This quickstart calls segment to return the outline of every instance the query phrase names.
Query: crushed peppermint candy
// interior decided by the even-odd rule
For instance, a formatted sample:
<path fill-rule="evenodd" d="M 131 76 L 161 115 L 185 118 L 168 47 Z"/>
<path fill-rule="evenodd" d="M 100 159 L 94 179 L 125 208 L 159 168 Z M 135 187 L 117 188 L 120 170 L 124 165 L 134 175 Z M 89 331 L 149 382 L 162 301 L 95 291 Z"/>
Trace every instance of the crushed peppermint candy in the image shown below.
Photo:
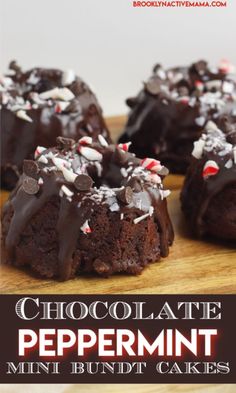
<path fill-rule="evenodd" d="M 19 109 L 21 110 L 17 110 L 16 115 L 19 118 L 26 121 L 31 123 L 32 122 L 34 121 L 29 117 L 31 116 L 28 116 L 25 110 Z"/>
<path fill-rule="evenodd" d="M 108 147 L 108 144 L 105 138 L 100 134 L 98 136 L 99 143 L 100 141 L 101 146 L 106 147 Z"/>
<path fill-rule="evenodd" d="M 158 172 L 162 167 L 160 161 L 150 158 L 145 158 L 141 161 L 141 165 L 146 169 L 154 172 Z"/>
<path fill-rule="evenodd" d="M 79 144 L 84 146 L 89 145 L 93 144 L 92 143 L 92 138 L 87 136 L 83 136 L 85 137 L 80 138 L 78 141 Z"/>
<path fill-rule="evenodd" d="M 134 224 L 137 224 L 147 218 L 152 216 L 154 212 L 154 210 L 153 206 L 151 206 L 150 205 L 149 212 L 141 216 L 136 218 L 133 220 Z"/>
<path fill-rule="evenodd" d="M 86 220 L 82 226 L 81 225 L 80 229 L 84 234 L 88 234 L 92 232 L 92 230 L 89 225 L 88 220 Z"/>
<path fill-rule="evenodd" d="M 64 193 L 66 196 L 71 198 L 74 194 L 69 188 L 64 185 L 62 185 L 60 189 L 59 195 L 62 196 L 63 196 Z"/>
<path fill-rule="evenodd" d="M 96 150 L 89 147 L 81 146 L 79 146 L 78 149 L 79 151 L 87 160 L 92 161 L 102 161 L 103 157 L 101 153 L 100 153 Z"/>
<path fill-rule="evenodd" d="M 220 168 L 216 162 L 212 160 L 208 160 L 205 164 L 203 170 L 202 175 L 204 179 L 205 179 L 211 176 L 215 176 L 219 171 Z"/>
<path fill-rule="evenodd" d="M 126 142 L 128 143 L 122 143 L 118 144 L 118 147 L 122 150 L 126 152 L 129 151 L 129 148 L 131 144 L 131 142 Z"/>

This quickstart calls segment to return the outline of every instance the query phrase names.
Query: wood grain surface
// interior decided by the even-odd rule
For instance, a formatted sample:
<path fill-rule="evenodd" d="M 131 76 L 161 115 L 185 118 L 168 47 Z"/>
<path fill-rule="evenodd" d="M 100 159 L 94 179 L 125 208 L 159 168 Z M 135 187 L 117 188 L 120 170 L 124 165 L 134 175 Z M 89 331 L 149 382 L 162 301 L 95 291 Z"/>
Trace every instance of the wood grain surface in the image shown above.
<path fill-rule="evenodd" d="M 236 293 L 236 250 L 232 245 L 194 239 L 189 233 L 182 215 L 179 202 L 179 195 L 183 177 L 171 175 L 165 181 L 166 188 L 170 188 L 172 192 L 168 199 L 169 211 L 175 228 L 175 241 L 168 257 L 147 267 L 141 275 L 137 276 L 117 275 L 107 279 L 93 276 L 79 277 L 66 282 L 62 282 L 55 280 L 43 280 L 35 276 L 27 269 L 19 269 L 1 264 L 0 269 L 0 293 L 7 293 L 18 294 L 25 293 L 30 294 L 35 293 L 50 294 L 57 293 L 80 294 L 87 294 L 91 293 L 102 294 L 126 293 L 161 294 L 189 293 L 202 294 Z M 115 139 L 122 128 L 124 117 L 117 117 L 106 120 L 112 132 Z M 8 193 L 1 192 L 1 204 L 8 197 Z"/>
<path fill-rule="evenodd" d="M 106 279 L 94 277 L 79 277 L 64 283 L 53 280 L 43 280 L 32 275 L 28 269 L 21 270 L 1 264 L 0 269 L 0 292 L 7 294 L 59 294 L 123 294 L 127 293 L 132 294 L 222 294 L 236 293 L 236 249 L 226 244 L 220 244 L 216 242 L 202 241 L 191 238 L 181 213 L 179 201 L 179 194 L 183 180 L 183 176 L 168 176 L 165 182 L 165 187 L 171 189 L 172 193 L 168 200 L 170 214 L 175 228 L 175 243 L 171 249 L 169 257 L 146 268 L 142 275 L 135 277 L 131 276 L 119 275 Z M 0 385 L 0 393 L 21 393 L 21 388 L 24 393 L 40 393 L 44 391 L 70 393 L 127 393 L 236 393 L 236 385 L 230 385 L 122 385 L 94 385 L 65 385 L 62 390 L 56 385 L 41 385 L 42 389 L 37 385 Z M 122 128 L 125 116 L 107 119 L 108 125 L 112 131 L 112 135 L 115 139 Z M 0 196 L 1 200 L 1 206 L 8 197 L 8 193 L 2 192 Z"/>

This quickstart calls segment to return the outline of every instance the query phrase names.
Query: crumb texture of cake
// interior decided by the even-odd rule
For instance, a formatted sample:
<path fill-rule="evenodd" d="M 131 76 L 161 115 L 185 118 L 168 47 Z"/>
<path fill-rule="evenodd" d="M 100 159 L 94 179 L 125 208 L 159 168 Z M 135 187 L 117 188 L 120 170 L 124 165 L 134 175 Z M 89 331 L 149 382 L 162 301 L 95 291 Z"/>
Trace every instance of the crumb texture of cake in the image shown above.
<path fill-rule="evenodd" d="M 102 111 L 96 97 L 85 82 L 71 70 L 63 71 L 56 69 L 36 68 L 23 72 L 16 62 L 12 61 L 9 66 L 9 72 L 0 79 L 0 101 L 1 123 L 1 188 L 13 189 L 22 171 L 23 159 L 32 158 L 37 146 L 51 147 L 55 145 L 56 137 L 60 136 L 78 139 L 80 137 L 88 135 L 96 139 L 100 133 L 110 143 L 110 136 L 102 115 Z"/>
<path fill-rule="evenodd" d="M 207 235 L 233 241 L 236 245 L 236 123 L 225 123 L 226 132 L 222 132 L 215 123 L 209 121 L 200 139 L 194 142 L 194 148 L 192 154 L 192 160 L 188 170 L 181 194 L 182 209 L 186 217 L 192 232 L 201 237 Z"/>
<path fill-rule="evenodd" d="M 34 160 L 24 160 L 23 173 L 17 185 L 4 207 L 2 215 L 3 241 L 6 252 L 6 262 L 18 266 L 29 265 L 33 271 L 44 277 L 58 277 L 64 281 L 78 274 L 94 272 L 104 277 L 117 273 L 139 274 L 147 264 L 167 256 L 174 237 L 173 229 L 168 213 L 166 199 L 170 192 L 164 189 L 162 181 L 168 171 L 158 160 L 147 158 L 141 160 L 128 151 L 130 144 L 109 145 L 103 136 L 99 135 L 97 140 L 87 136 L 82 137 L 76 142 L 72 139 L 57 137 L 57 147 L 51 148 L 37 147 Z"/>
<path fill-rule="evenodd" d="M 148 156 L 158 159 L 173 173 L 185 173 L 190 161 L 194 141 L 198 140 L 207 122 L 212 120 L 222 127 L 225 116 L 236 118 L 236 97 L 235 68 L 227 61 L 222 61 L 219 66 L 214 68 L 209 66 L 206 61 L 201 60 L 188 67 L 178 67 L 165 70 L 158 64 L 154 67 L 152 75 L 144 84 L 143 88 L 137 96 L 127 99 L 127 105 L 131 108 L 126 125 L 119 141 L 123 143 L 132 141 L 131 151 L 140 157 Z"/>

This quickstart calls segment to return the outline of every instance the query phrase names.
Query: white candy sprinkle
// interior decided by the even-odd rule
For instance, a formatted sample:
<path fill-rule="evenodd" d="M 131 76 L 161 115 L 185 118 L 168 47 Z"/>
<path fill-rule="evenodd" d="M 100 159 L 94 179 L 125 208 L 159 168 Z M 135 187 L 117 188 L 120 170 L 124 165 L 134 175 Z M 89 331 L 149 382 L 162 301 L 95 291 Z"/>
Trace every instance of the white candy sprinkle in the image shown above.
<path fill-rule="evenodd" d="M 32 72 L 26 82 L 27 83 L 32 85 L 36 85 L 40 80 L 39 76 L 36 75 L 35 72 Z"/>
<path fill-rule="evenodd" d="M 80 152 L 87 160 L 92 161 L 102 161 L 103 156 L 102 156 L 101 152 L 100 154 L 97 150 L 87 147 L 83 146 L 80 146 L 79 150 Z"/>
<path fill-rule="evenodd" d="M 33 122 L 33 120 L 26 114 L 25 110 L 21 110 L 23 109 L 19 110 L 16 112 L 16 116 L 21 119 L 29 122 Z"/>
<path fill-rule="evenodd" d="M 108 144 L 104 137 L 100 134 L 98 136 L 99 143 L 100 141 L 101 146 L 106 147 L 108 146 Z"/>
<path fill-rule="evenodd" d="M 151 206 L 149 208 L 149 215 L 152 216 L 154 212 L 154 208 L 155 207 Z"/>
<path fill-rule="evenodd" d="M 38 160 L 40 162 L 46 164 L 48 163 L 48 159 L 44 156 L 46 155 L 41 155 Z"/>
<path fill-rule="evenodd" d="M 76 78 L 75 73 L 73 70 L 70 69 L 63 72 L 62 76 L 62 80 L 61 82 L 63 86 L 67 86 L 74 82 L 75 78 Z"/>
<path fill-rule="evenodd" d="M 50 99 L 57 100 L 69 101 L 73 99 L 74 97 L 74 95 L 67 87 L 61 88 L 56 87 L 56 88 L 40 93 L 39 96 L 41 99 L 46 100 Z"/>
<path fill-rule="evenodd" d="M 218 128 L 216 124 L 212 121 L 208 121 L 205 127 L 207 131 L 219 130 L 218 129 Z"/>
<path fill-rule="evenodd" d="M 201 116 L 197 118 L 196 117 L 195 122 L 196 124 L 201 127 L 203 126 L 206 120 L 204 116 Z"/>
<path fill-rule="evenodd" d="M 128 176 L 128 172 L 127 171 L 123 166 L 120 170 L 122 176 L 125 178 Z"/>
<path fill-rule="evenodd" d="M 40 177 L 38 180 L 38 184 L 41 185 L 44 183 L 43 178 Z"/>
<path fill-rule="evenodd" d="M 80 138 L 78 141 L 79 144 L 84 145 L 88 145 L 92 144 L 92 138 L 87 136 L 83 136 L 85 137 Z"/>
<path fill-rule="evenodd" d="M 134 224 L 136 224 L 140 222 L 150 216 L 150 213 L 147 213 L 143 215 L 139 217 L 138 217 L 133 220 Z"/>
<path fill-rule="evenodd" d="M 232 168 L 233 164 L 233 163 L 232 159 L 230 159 L 225 163 L 225 167 L 228 169 Z"/>
<path fill-rule="evenodd" d="M 205 141 L 201 139 L 199 140 L 194 142 L 194 148 L 192 152 L 193 157 L 197 158 L 195 159 L 200 159 L 202 157 L 203 151 L 205 145 Z"/>
<path fill-rule="evenodd" d="M 60 158 L 56 157 L 52 155 L 51 158 L 54 164 L 57 168 L 58 169 L 61 171 L 67 166 L 67 161 Z"/>
<path fill-rule="evenodd" d="M 222 89 L 224 93 L 228 94 L 232 94 L 234 90 L 234 84 L 230 82 L 226 81 L 224 81 L 223 84 Z"/>
<path fill-rule="evenodd" d="M 69 170 L 64 167 L 63 166 L 62 171 L 63 175 L 66 181 L 71 182 L 69 183 L 74 183 L 75 180 L 77 176 L 78 175 Z"/>
<path fill-rule="evenodd" d="M 120 216 L 120 220 L 123 220 L 124 218 L 124 213 L 121 213 Z"/>
<path fill-rule="evenodd" d="M 62 185 L 60 191 L 61 189 L 62 193 L 64 193 L 66 196 L 71 197 L 75 194 L 69 189 L 69 188 L 64 185 Z"/>
<path fill-rule="evenodd" d="M 236 147 L 233 148 L 234 160 L 235 165 L 236 163 Z"/>
<path fill-rule="evenodd" d="M 35 160 L 44 150 L 45 152 L 46 148 L 41 146 L 38 146 L 35 151 L 34 156 Z"/>

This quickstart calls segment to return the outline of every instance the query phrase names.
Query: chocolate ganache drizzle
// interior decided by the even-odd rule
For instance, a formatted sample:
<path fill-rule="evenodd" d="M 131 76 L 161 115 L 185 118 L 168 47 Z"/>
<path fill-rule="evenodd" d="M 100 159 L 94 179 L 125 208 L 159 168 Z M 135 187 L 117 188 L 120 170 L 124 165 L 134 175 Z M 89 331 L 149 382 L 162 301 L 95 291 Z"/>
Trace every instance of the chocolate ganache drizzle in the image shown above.
<path fill-rule="evenodd" d="M 23 173 L 17 186 L 4 208 L 3 215 L 3 236 L 8 257 L 8 262 L 12 264 L 24 264 L 19 253 L 22 239 L 26 238 L 26 228 L 35 216 L 41 212 L 50 200 L 56 205 L 57 216 L 55 229 L 58 246 L 58 272 L 54 270 L 51 276 L 60 276 L 62 280 L 67 280 L 82 269 L 82 261 L 75 270 L 73 259 L 84 243 L 94 246 L 93 234 L 97 231 L 93 228 L 104 208 L 111 219 L 116 221 L 122 234 L 122 225 L 132 227 L 143 225 L 145 237 L 149 227 L 155 227 L 159 237 L 159 244 L 153 245 L 160 249 L 160 254 L 155 254 L 163 257 L 167 256 L 174 237 L 172 227 L 167 210 L 166 197 L 171 193 L 163 188 L 162 179 L 169 172 L 159 161 L 147 158 L 143 160 L 138 159 L 135 155 L 128 152 L 129 144 L 109 145 L 102 135 L 98 135 L 97 141 L 87 136 L 80 138 L 77 143 L 72 139 L 57 137 L 57 147 L 48 149 L 38 146 L 35 152 L 35 160 L 24 160 Z M 89 246 L 84 258 L 90 272 L 94 270 L 98 273 L 106 276 L 118 271 L 124 271 L 136 273 L 140 273 L 141 267 L 132 267 L 132 258 L 122 268 L 117 262 L 112 266 L 99 260 L 99 255 L 89 256 Z M 110 244 L 111 262 L 114 245 Z M 134 240 L 130 238 L 130 248 Z M 116 230 L 113 224 L 112 230 Z M 47 253 L 43 257 L 47 259 Z"/>
<path fill-rule="evenodd" d="M 152 75 L 144 84 L 143 88 L 137 96 L 126 100 L 130 110 L 128 120 L 123 133 L 120 138 L 120 142 L 132 141 L 131 151 L 135 152 L 139 157 L 150 156 L 158 159 L 174 173 L 185 173 L 190 161 L 193 144 L 200 136 L 207 122 L 211 120 L 219 124 L 223 115 L 233 116 L 236 120 L 236 89 L 234 68 L 228 61 L 222 61 L 218 68 L 209 67 L 206 61 L 201 60 L 188 67 L 178 67 L 165 70 L 158 64 L 154 67 Z"/>
<path fill-rule="evenodd" d="M 102 134 L 110 142 L 109 132 L 102 117 L 102 112 L 96 97 L 85 82 L 77 76 L 72 70 L 64 71 L 56 69 L 34 68 L 24 73 L 14 60 L 9 66 L 9 72 L 0 79 L 1 137 L 1 186 L 8 189 L 12 189 L 16 183 L 22 170 L 23 159 L 32 158 L 35 149 L 39 144 L 48 147 L 55 145 L 56 136 L 77 138 L 88 135 L 96 139 L 98 134 Z"/>

